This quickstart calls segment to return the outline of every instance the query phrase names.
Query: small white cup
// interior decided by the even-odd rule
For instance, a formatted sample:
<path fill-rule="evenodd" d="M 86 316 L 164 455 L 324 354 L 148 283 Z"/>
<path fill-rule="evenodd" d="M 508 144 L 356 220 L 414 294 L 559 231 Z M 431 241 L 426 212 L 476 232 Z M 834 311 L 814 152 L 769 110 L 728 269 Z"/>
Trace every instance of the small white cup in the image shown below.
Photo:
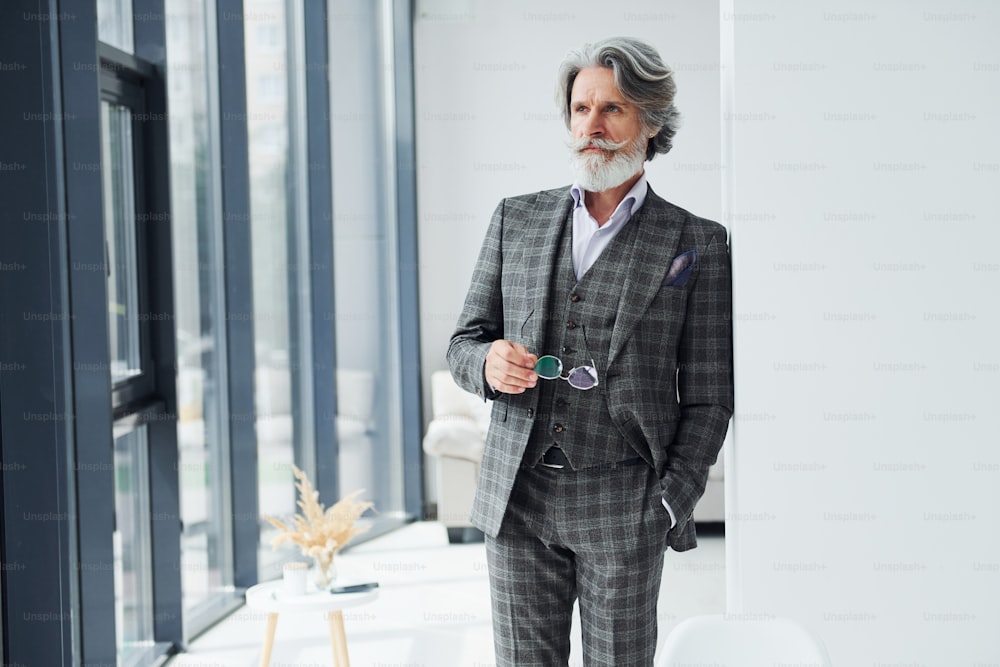
<path fill-rule="evenodd" d="M 283 572 L 284 594 L 290 596 L 297 596 L 306 594 L 306 588 L 309 565 L 303 562 L 291 562 L 283 565 Z"/>

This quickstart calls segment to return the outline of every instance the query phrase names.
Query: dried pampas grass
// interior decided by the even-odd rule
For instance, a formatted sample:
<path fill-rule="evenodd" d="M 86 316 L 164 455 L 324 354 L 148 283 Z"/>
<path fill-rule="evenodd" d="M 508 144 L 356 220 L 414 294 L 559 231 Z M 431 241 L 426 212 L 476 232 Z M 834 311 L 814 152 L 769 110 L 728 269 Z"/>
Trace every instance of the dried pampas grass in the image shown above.
<path fill-rule="evenodd" d="M 364 532 L 369 528 L 356 526 L 357 519 L 367 510 L 374 507 L 372 502 L 354 500 L 364 489 L 359 489 L 349 494 L 327 509 L 319 502 L 318 495 L 305 473 L 293 465 L 293 470 L 300 499 L 296 502 L 302 512 L 293 516 L 293 526 L 268 515 L 262 517 L 281 531 L 272 540 L 272 547 L 276 549 L 283 544 L 290 543 L 297 545 L 303 554 L 320 560 L 329 559 L 356 535 Z"/>

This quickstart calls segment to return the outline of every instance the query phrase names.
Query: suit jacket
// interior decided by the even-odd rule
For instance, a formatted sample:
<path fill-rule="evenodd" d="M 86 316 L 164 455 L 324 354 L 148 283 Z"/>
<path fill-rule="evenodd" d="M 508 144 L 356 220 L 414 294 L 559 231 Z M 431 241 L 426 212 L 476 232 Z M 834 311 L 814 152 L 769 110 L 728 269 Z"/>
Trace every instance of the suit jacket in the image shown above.
<path fill-rule="evenodd" d="M 731 279 L 726 230 L 720 224 L 697 217 L 657 196 L 650 188 L 644 205 L 628 224 L 639 226 L 630 265 L 623 270 L 623 288 L 611 336 L 606 373 L 596 391 L 603 392 L 613 422 L 635 451 L 656 470 L 663 495 L 678 521 L 667 537 L 667 544 L 679 552 L 696 546 L 692 512 L 705 487 L 709 467 L 717 460 L 733 409 Z M 545 326 L 526 326 L 527 321 L 543 321 L 549 311 L 549 287 L 561 232 L 573 202 L 568 187 L 504 199 L 494 212 L 472 278 L 470 288 L 447 354 L 452 375 L 460 386 L 485 398 L 495 399 L 471 520 L 488 535 L 497 536 L 531 430 L 538 399 L 537 389 L 518 394 L 493 394 L 484 380 L 485 357 L 493 340 L 508 339 L 540 355 Z M 674 257 L 693 248 L 697 258 L 689 278 L 681 287 L 664 282 Z"/>

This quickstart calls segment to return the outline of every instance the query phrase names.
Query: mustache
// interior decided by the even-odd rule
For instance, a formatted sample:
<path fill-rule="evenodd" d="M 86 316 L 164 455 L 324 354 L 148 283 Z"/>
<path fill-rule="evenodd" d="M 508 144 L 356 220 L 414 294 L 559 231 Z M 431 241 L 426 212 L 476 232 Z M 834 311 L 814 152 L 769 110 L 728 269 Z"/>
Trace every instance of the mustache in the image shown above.
<path fill-rule="evenodd" d="M 590 147 L 595 147 L 605 151 L 614 152 L 622 149 L 628 146 L 629 141 L 615 142 L 600 138 L 581 137 L 580 139 L 570 139 L 568 142 L 569 148 L 575 152 L 580 152 Z"/>

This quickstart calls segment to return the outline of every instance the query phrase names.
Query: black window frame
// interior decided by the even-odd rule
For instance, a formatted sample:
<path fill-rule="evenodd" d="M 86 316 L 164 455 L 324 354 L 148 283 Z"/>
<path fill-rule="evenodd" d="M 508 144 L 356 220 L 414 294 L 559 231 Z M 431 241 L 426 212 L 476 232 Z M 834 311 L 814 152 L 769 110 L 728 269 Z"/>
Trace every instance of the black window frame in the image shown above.
<path fill-rule="evenodd" d="M 154 69 L 149 63 L 101 42 L 98 47 L 100 67 L 100 100 L 128 108 L 131 112 L 135 224 L 135 245 L 140 363 L 140 374 L 116 382 L 112 379 L 112 408 L 116 420 L 135 411 L 143 405 L 156 400 L 156 380 L 150 323 L 155 314 L 150 309 L 150 256 L 154 250 L 150 246 L 147 226 L 155 215 L 149 208 L 146 193 L 150 186 L 144 165 L 148 153 L 144 119 L 148 113 L 146 82 L 154 77 Z"/>
<path fill-rule="evenodd" d="M 174 329 L 164 21 L 166 17 L 163 0 L 134 0 L 134 50 L 130 54 L 98 41 L 96 3 L 80 3 L 68 15 L 52 0 L 27 13 L 16 3 L 0 4 L 0 60 L 24 67 L 4 74 L 11 103 L 0 110 L 5 161 L 27 166 L 7 174 L 11 197 L 3 214 L 14 224 L 0 226 L 4 262 L 20 266 L 1 275 L 4 295 L 0 318 L 13 326 L 0 344 L 0 446 L 4 494 L 0 496 L 0 558 L 18 568 L 0 571 L 4 662 L 28 664 L 115 664 L 116 654 L 112 537 L 114 496 L 113 424 L 139 418 L 147 427 L 152 556 L 154 639 L 167 654 L 183 647 Z M 230 455 L 232 518 L 235 593 L 257 581 L 257 466 L 253 388 L 254 342 L 251 281 L 244 36 L 238 1 L 218 0 L 215 5 L 219 76 L 217 114 L 228 121 L 220 124 L 221 189 L 230 423 Z M 113 385 L 110 380 L 106 275 L 72 267 L 105 262 L 102 173 L 73 166 L 101 162 L 101 99 L 143 110 L 149 117 L 133 124 L 136 214 L 150 213 L 149 223 L 136 225 L 140 312 L 164 317 L 141 319 L 142 374 Z M 419 392 L 417 273 L 413 129 L 411 0 L 391 2 L 396 46 L 395 110 L 398 232 L 401 344 L 407 361 L 392 381 L 402 381 L 406 521 L 420 516 L 422 493 Z M 326 267 L 312 276 L 312 361 L 335 366 L 336 321 L 318 316 L 333 311 L 330 267 L 331 205 L 327 20 L 331 18 L 326 1 L 305 4 L 306 110 L 309 172 L 310 261 Z M 325 494 L 336 494 L 336 427 L 329 414 L 315 414 L 316 482 Z M 336 386 L 332 373 L 310 386 L 317 404 L 335 406 Z M 53 622 L 32 621 L 31 613 L 46 614 Z M 53 318 L 27 321 L 26 312 Z"/>
<path fill-rule="evenodd" d="M 180 540 L 181 536 L 176 405 L 176 350 L 172 277 L 172 240 L 170 220 L 169 143 L 165 82 L 160 68 L 144 59 L 98 41 L 99 103 L 107 102 L 124 106 L 132 110 L 133 168 L 137 286 L 141 374 L 111 383 L 110 401 L 114 428 L 130 421 L 147 426 L 147 443 L 145 481 L 149 497 L 150 571 L 153 587 L 152 594 L 153 636 L 149 659 L 177 653 L 183 644 Z"/>

